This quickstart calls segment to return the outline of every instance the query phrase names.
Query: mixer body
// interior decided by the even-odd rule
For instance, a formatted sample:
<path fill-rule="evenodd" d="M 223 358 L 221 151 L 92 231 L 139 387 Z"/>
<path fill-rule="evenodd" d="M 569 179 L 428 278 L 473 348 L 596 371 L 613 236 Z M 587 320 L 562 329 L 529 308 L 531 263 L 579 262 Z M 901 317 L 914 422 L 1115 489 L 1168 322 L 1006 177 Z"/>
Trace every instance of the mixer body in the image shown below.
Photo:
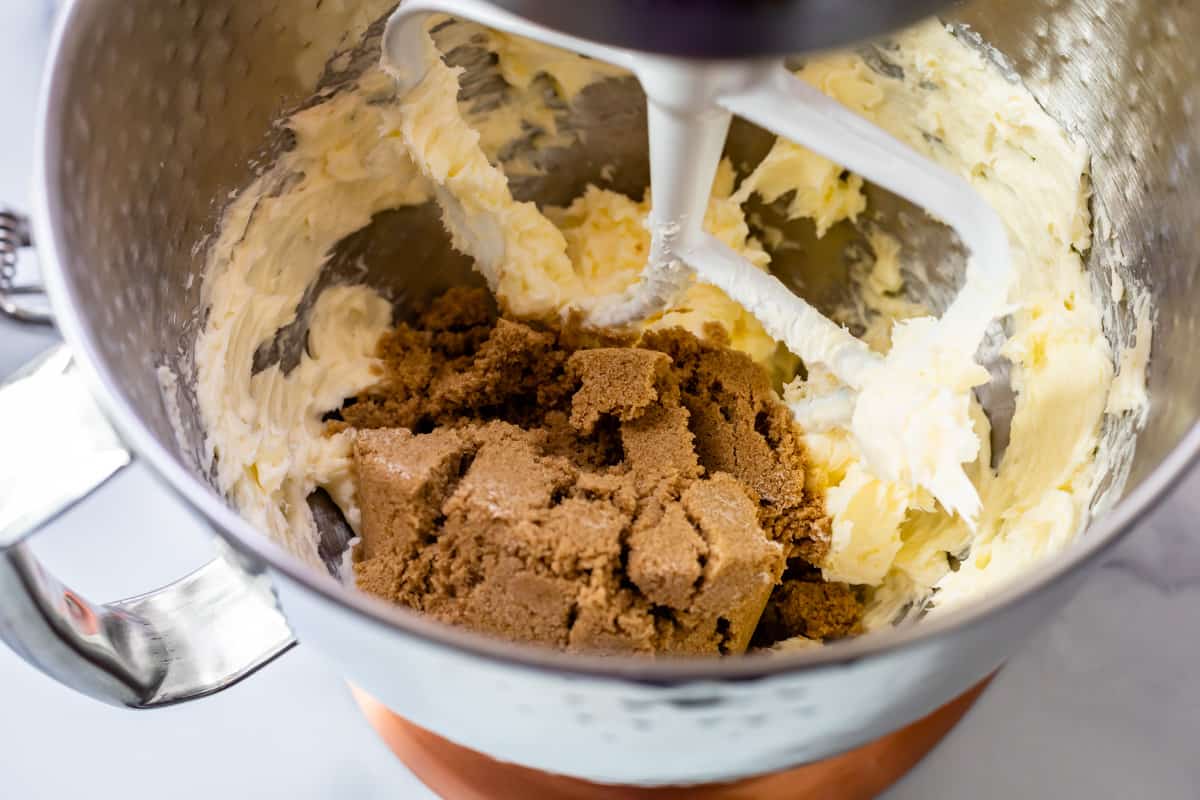
<path fill-rule="evenodd" d="M 550 0 L 499 0 L 495 4 L 534 22 L 604 44 L 649 52 L 693 58 L 717 59 L 789 55 L 844 46 L 897 29 L 945 8 L 949 3 L 939 0 L 724 0 L 693 2 L 689 0 L 609 0 L 569 3 Z"/>
<path fill-rule="evenodd" d="M 195 402 L 191 348 L 202 322 L 203 246 L 230 194 L 252 180 L 256 160 L 289 143 L 273 122 L 307 98 L 319 79 L 331 86 L 378 57 L 378 24 L 366 49 L 354 49 L 361 30 L 390 11 L 389 4 L 284 3 L 223 0 L 93 0 L 69 4 L 58 29 L 40 123 L 34 236 L 62 332 L 122 439 L 206 517 L 230 548 L 224 568 L 188 585 L 189 604 L 148 603 L 147 598 L 178 599 L 178 585 L 114 608 L 109 633 L 204 611 L 221 625 L 172 627 L 174 664 L 207 664 L 206 687 L 176 685 L 173 701 L 219 689 L 286 649 L 283 621 L 299 641 L 324 653 L 348 678 L 398 713 L 441 736 L 506 761 L 604 782 L 654 785 L 731 779 L 821 759 L 894 730 L 938 707 L 994 670 L 1075 591 L 1091 565 L 1154 505 L 1200 449 L 1200 371 L 1190 358 L 1200 311 L 1195 265 L 1200 253 L 1200 156 L 1193 115 L 1200 106 L 1200 14 L 1185 3 L 1036 0 L 970 5 L 954 14 L 994 45 L 1053 115 L 1090 145 L 1098 235 L 1087 261 L 1099 296 L 1107 297 L 1110 273 L 1149 288 L 1157 307 L 1156 353 L 1149 377 L 1154 406 L 1131 464 L 1125 497 L 1061 557 L 981 601 L 910 628 L 886 631 L 834 646 L 775 656 L 686 662 L 607 659 L 545 651 L 479 637 L 358 594 L 293 559 L 247 524 L 211 486 Z M 641 99 L 635 85 L 617 84 L 579 112 L 594 157 L 548 152 L 546 179 L 513 181 L 516 194 L 562 203 L 595 179 L 587 166 L 617 162 L 614 185 L 639 192 L 647 177 Z M 412 304 L 470 276 L 470 266 L 447 246 L 435 208 L 424 207 L 380 215 L 357 243 L 371 283 Z M 46 620 L 67 607 L 61 585 L 39 584 L 44 615 L 0 617 L 0 636 L 56 677 L 104 700 L 131 705 L 158 705 L 112 687 L 126 656 L 144 666 L 162 653 L 113 649 L 107 661 L 84 657 L 69 629 Z M 0 608 L 26 607 L 30 574 L 42 574 L 21 542 L 0 538 Z M 1116 345 L 1128 342 L 1134 323 L 1129 308 L 1109 307 L 1106 331 Z M 807 299 L 819 306 L 836 298 L 835 280 L 813 274 Z M 762 137 L 736 124 L 728 147 L 762 152 Z M 156 368 L 165 363 L 181 380 L 165 401 Z M 277 633 L 248 653 L 249 628 L 239 618 Z M 23 409 L 26 425 L 54 424 L 36 405 Z M 776 266 L 785 279 L 809 267 L 783 258 Z M 236 603 L 252 603 L 253 615 L 229 614 Z M 52 659 L 37 659 L 53 641 L 62 646 Z M 818 3 L 780 3 L 780 7 L 817 8 Z M 881 209 L 898 201 L 875 192 Z M 247 592 L 247 581 L 274 591 Z M 76 634 L 97 645 L 95 630 Z"/>

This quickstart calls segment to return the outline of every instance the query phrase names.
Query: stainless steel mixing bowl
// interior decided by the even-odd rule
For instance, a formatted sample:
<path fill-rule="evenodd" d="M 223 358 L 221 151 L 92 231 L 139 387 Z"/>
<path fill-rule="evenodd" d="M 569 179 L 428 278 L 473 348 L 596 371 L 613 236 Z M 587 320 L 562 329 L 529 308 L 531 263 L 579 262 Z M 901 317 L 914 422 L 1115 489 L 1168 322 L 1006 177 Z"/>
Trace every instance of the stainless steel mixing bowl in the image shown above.
<path fill-rule="evenodd" d="M 300 641 L 323 652 L 354 681 L 400 714 L 446 738 L 504 760 L 604 782 L 651 784 L 729 779 L 823 758 L 895 729 L 953 698 L 997 667 L 1079 587 L 1088 566 L 1120 538 L 1187 467 L 1200 444 L 1200 373 L 1189 358 L 1200 322 L 1200 291 L 1194 280 L 1200 249 L 1200 158 L 1195 113 L 1200 100 L 1200 10 L 1183 0 L 993 0 L 959 8 L 951 17 L 982 35 L 1058 119 L 1091 147 L 1098 235 L 1087 261 L 1098 293 L 1106 295 L 1111 267 L 1151 290 L 1158 311 L 1150 379 L 1153 407 L 1134 456 L 1109 476 L 1116 484 L 1129 471 L 1125 495 L 1067 552 L 993 595 L 944 616 L 830 647 L 775 657 L 673 662 L 566 655 L 482 638 L 357 594 L 294 560 L 243 521 L 211 487 L 206 470 L 197 466 L 200 433 L 189 385 L 191 345 L 198 330 L 204 246 L 230 193 L 247 184 L 263 157 L 289 143 L 275 120 L 308 98 L 317 81 L 336 86 L 372 56 L 347 32 L 386 10 L 386 4 L 264 0 L 90 0 L 68 5 L 57 31 L 39 124 L 34 236 L 61 329 L 71 350 L 51 353 L 0 393 L 0 604 L 0 635 L 27 659 L 69 685 L 112 703 L 148 708 L 220 690 Z M 31 556 L 27 539 L 36 528 L 128 462 L 133 452 L 147 460 L 229 545 L 228 555 L 178 584 L 106 607 L 92 604 L 56 583 Z M 337 249 L 324 280 L 340 280 L 339 264 L 365 259 L 373 282 L 406 306 L 468 273 L 463 259 L 452 256 L 430 208 L 385 213 Z M 556 203 L 569 199 L 616 157 L 615 186 L 639 190 L 645 182 L 644 144 L 629 132 L 642 123 L 635 91 L 619 83 L 598 89 L 570 119 L 589 130 L 587 150 L 541 153 L 551 177 L 517 182 L 517 193 Z M 814 241 L 780 267 L 791 278 L 820 261 L 804 285 L 816 301 L 835 300 L 840 282 Z M 1133 321 L 1123 305 L 1107 311 L 1107 331 L 1115 346 L 1128 343 Z M 730 145 L 749 161 L 764 148 L 762 137 L 743 127 Z M 166 364 L 180 376 L 179 389 L 163 394 L 155 369 Z M 91 385 L 119 438 L 80 387 Z M 825 247 L 841 247 L 855 235 L 851 229 L 828 237 Z M 877 192 L 872 200 L 887 214 L 898 206 Z M 37 448 L 7 447 L 34 431 Z M 1110 420 L 1105 441 L 1129 432 Z M 330 53 L 349 52 L 324 69 Z"/>

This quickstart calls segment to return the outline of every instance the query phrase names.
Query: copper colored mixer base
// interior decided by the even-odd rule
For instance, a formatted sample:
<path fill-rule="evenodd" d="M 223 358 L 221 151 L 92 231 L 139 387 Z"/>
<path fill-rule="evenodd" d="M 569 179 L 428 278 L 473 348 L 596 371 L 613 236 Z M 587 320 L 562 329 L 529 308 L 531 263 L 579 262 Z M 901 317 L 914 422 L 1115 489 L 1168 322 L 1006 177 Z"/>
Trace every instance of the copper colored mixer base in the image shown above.
<path fill-rule="evenodd" d="M 662 800 L 666 799 L 711 800 L 769 800 L 776 798 L 819 798 L 825 800 L 870 800 L 901 779 L 952 730 L 986 688 L 990 677 L 960 697 L 917 722 L 862 747 L 824 761 L 733 783 L 683 787 L 647 788 L 602 785 L 501 762 L 448 741 L 401 718 L 355 686 L 350 689 L 370 723 L 401 761 L 439 796 L 456 800 L 524 800 L 534 797 L 544 800 Z"/>

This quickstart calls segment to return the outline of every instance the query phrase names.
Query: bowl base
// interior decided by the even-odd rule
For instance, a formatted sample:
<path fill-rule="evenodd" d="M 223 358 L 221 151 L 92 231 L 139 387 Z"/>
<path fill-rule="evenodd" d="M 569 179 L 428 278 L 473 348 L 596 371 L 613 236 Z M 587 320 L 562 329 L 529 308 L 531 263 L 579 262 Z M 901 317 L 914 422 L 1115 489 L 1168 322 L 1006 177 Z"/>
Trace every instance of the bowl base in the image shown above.
<path fill-rule="evenodd" d="M 448 741 L 403 719 L 357 687 L 351 686 L 355 699 L 370 723 L 398 758 L 438 796 L 460 800 L 525 800 L 534 796 L 542 800 L 683 800 L 735 800 L 809 797 L 833 800 L 870 800 L 901 779 L 952 730 L 985 689 L 990 677 L 966 693 L 919 721 L 862 747 L 816 763 L 730 783 L 655 788 L 603 785 L 501 762 Z"/>

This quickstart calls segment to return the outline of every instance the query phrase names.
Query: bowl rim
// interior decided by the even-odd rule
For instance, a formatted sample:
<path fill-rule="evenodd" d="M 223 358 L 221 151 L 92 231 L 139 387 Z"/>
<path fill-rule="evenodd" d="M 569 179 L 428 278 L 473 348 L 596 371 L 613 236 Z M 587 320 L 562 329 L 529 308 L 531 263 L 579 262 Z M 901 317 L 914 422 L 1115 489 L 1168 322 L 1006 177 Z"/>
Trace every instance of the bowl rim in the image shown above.
<path fill-rule="evenodd" d="M 975 600 L 913 626 L 883 630 L 817 648 L 732 658 L 620 657 L 570 653 L 536 645 L 504 641 L 443 623 L 358 591 L 301 561 L 257 530 L 171 453 L 139 418 L 101 358 L 77 310 L 88 301 L 70 287 L 60 266 L 56 219 L 47 189 L 58 165 L 51 160 L 48 126 L 61 81 L 61 53 L 77 13 L 74 0 L 59 13 L 51 40 L 37 114 L 32 219 L 43 276 L 60 331 L 81 366 L 86 380 L 114 425 L 133 451 L 146 460 L 180 498 L 203 514 L 225 540 L 237 550 L 276 571 L 313 594 L 350 609 L 383 630 L 469 656 L 552 673 L 660 685 L 704 681 L 738 681 L 846 666 L 864 659 L 921 646 L 997 617 L 1019 604 L 1043 596 L 1056 584 L 1090 565 L 1121 540 L 1189 470 L 1200 454 L 1200 422 L 1195 423 L 1142 482 L 1091 524 L 1060 558 L 1050 559 Z"/>

